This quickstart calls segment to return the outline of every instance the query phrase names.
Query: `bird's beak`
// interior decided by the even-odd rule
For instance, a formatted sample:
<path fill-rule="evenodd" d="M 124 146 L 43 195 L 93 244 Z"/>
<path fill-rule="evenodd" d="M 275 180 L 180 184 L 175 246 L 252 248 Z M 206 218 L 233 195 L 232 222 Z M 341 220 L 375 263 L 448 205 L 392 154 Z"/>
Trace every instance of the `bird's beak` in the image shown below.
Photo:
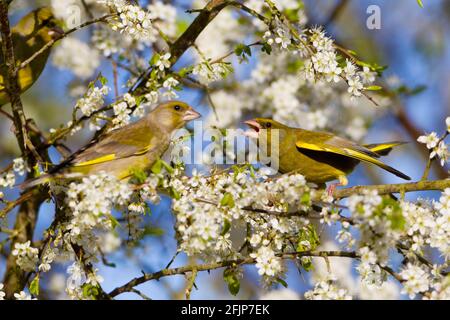
<path fill-rule="evenodd" d="M 192 109 L 186 111 L 182 119 L 185 121 L 189 121 L 197 119 L 201 117 L 201 114 Z"/>
<path fill-rule="evenodd" d="M 259 131 L 261 130 L 261 126 L 257 121 L 253 120 L 248 120 L 243 123 L 247 124 L 250 128 L 251 129 L 246 131 L 245 130 L 244 135 L 252 138 L 258 138 L 259 136 Z"/>
<path fill-rule="evenodd" d="M 65 33 L 63 29 L 57 26 L 50 28 L 49 34 L 52 38 L 53 39 L 58 39 L 64 35 Z"/>

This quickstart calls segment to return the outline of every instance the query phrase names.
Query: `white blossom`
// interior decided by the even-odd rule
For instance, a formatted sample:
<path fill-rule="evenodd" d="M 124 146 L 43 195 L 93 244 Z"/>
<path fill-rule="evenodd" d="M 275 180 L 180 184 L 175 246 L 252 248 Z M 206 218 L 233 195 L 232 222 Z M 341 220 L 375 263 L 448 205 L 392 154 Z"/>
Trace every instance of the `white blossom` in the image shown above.
<path fill-rule="evenodd" d="M 416 294 L 421 293 L 428 290 L 430 285 L 430 281 L 428 273 L 418 266 L 408 263 L 402 270 L 399 274 L 405 282 L 403 284 L 403 288 L 401 292 L 409 295 L 410 298 L 415 298 Z"/>

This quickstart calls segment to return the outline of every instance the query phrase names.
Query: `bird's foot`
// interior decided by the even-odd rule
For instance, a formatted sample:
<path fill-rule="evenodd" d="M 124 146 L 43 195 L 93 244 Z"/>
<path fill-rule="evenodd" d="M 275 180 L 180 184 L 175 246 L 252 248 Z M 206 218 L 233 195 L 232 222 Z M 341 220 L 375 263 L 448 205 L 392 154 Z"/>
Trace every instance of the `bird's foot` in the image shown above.
<path fill-rule="evenodd" d="M 327 195 L 332 197 L 336 189 L 336 187 L 341 185 L 341 183 L 333 183 L 328 186 L 326 190 L 327 194 Z"/>
<path fill-rule="evenodd" d="M 348 181 L 346 177 L 345 176 L 341 176 L 337 179 L 339 179 L 339 182 L 338 183 L 334 183 L 329 185 L 326 190 L 328 195 L 329 196 L 333 196 L 334 193 L 336 189 L 336 187 L 341 186 L 346 186 L 348 183 Z"/>

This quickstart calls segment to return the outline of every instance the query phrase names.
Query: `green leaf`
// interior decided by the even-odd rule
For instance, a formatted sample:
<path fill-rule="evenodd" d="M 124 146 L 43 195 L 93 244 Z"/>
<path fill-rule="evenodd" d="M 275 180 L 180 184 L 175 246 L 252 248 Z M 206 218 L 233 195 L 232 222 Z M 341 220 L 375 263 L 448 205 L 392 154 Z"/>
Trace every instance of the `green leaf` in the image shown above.
<path fill-rule="evenodd" d="M 226 192 L 220 202 L 220 205 L 226 207 L 233 208 L 235 205 L 234 199 L 232 195 L 231 194 L 227 192 L 227 194 Z"/>
<path fill-rule="evenodd" d="M 301 265 L 306 272 L 313 270 L 314 265 L 312 263 L 312 259 L 309 257 L 302 257 L 301 260 Z"/>
<path fill-rule="evenodd" d="M 108 217 L 110 219 L 112 226 L 113 230 L 114 229 L 121 224 L 119 222 L 112 214 L 109 214 Z"/>
<path fill-rule="evenodd" d="M 170 175 L 171 174 L 174 172 L 174 168 L 169 164 L 163 160 L 159 160 L 162 164 L 162 165 Z"/>
<path fill-rule="evenodd" d="M 225 282 L 227 283 L 229 291 L 233 296 L 235 296 L 239 293 L 240 287 L 240 281 L 239 279 L 235 268 L 228 268 L 224 270 L 223 277 Z"/>
<path fill-rule="evenodd" d="M 286 281 L 280 278 L 278 278 L 275 280 L 283 286 L 283 287 L 288 288 L 288 285 Z"/>
<path fill-rule="evenodd" d="M 406 223 L 405 217 L 404 216 L 399 202 L 395 199 L 389 196 L 384 196 L 381 203 L 376 209 L 375 214 L 382 216 L 386 216 L 389 221 L 390 221 L 392 229 L 402 231 Z"/>
<path fill-rule="evenodd" d="M 92 298 L 96 299 L 98 296 L 100 292 L 97 286 L 94 286 L 90 284 L 85 283 L 82 287 L 82 291 L 83 297 L 88 298 Z"/>
<path fill-rule="evenodd" d="M 311 204 L 311 198 L 310 193 L 306 192 L 302 194 L 301 199 L 301 203 L 304 205 L 310 206 Z"/>
<path fill-rule="evenodd" d="M 248 57 L 249 57 L 252 55 L 250 46 L 243 44 L 238 44 L 234 50 L 235 54 L 243 60 L 246 61 L 248 61 Z"/>
<path fill-rule="evenodd" d="M 422 0 L 417 0 L 418 5 L 422 8 L 424 8 L 424 6 Z"/>
<path fill-rule="evenodd" d="M 186 31 L 186 30 L 190 24 L 187 20 L 178 20 L 176 24 L 177 34 L 177 35 L 181 35 L 182 33 Z"/>
<path fill-rule="evenodd" d="M 365 88 L 365 90 L 372 91 L 378 91 L 384 89 L 380 86 L 374 85 L 370 86 L 369 86 Z"/>
<path fill-rule="evenodd" d="M 412 96 L 417 95 L 421 93 L 427 89 L 427 87 L 423 85 L 421 85 L 411 88 L 405 85 L 402 85 L 396 89 L 395 92 L 398 94 L 403 94 L 408 96 Z"/>
<path fill-rule="evenodd" d="M 135 168 L 131 170 L 132 174 L 132 178 L 134 179 L 140 184 L 144 183 L 147 178 L 147 175 L 145 171 L 141 169 L 137 169 Z"/>
<path fill-rule="evenodd" d="M 181 196 L 178 191 L 174 188 L 171 188 L 170 190 L 170 194 L 175 200 L 179 200 L 181 197 Z"/>
<path fill-rule="evenodd" d="M 103 86 L 107 84 L 108 82 L 107 78 L 106 78 L 102 75 L 100 74 L 98 79 L 99 79 L 100 82 Z"/>
<path fill-rule="evenodd" d="M 266 53 L 266 54 L 270 55 L 272 51 L 272 47 L 267 43 L 264 43 L 261 49 L 261 51 Z"/>
<path fill-rule="evenodd" d="M 310 250 L 314 250 L 318 247 L 320 243 L 320 239 L 317 233 L 316 228 L 312 225 L 308 225 L 307 227 L 303 228 L 299 231 L 298 237 L 297 248 L 297 252 L 302 252 Z M 305 246 L 302 242 L 307 241 L 309 242 L 309 247 Z"/>
<path fill-rule="evenodd" d="M 227 219 L 225 219 L 223 228 L 221 234 L 223 237 L 231 228 L 231 224 L 229 220 Z"/>
<path fill-rule="evenodd" d="M 161 228 L 153 226 L 145 226 L 145 227 L 142 233 L 142 237 L 147 236 L 161 237 L 162 236 L 165 234 L 165 230 Z"/>
<path fill-rule="evenodd" d="M 154 164 L 151 169 L 152 173 L 157 174 L 161 173 L 162 169 L 162 162 L 159 160 L 157 160 Z"/>
<path fill-rule="evenodd" d="M 34 296 L 38 296 L 39 294 L 39 275 L 36 275 L 36 276 L 31 283 L 30 282 L 29 289 L 30 293 Z"/>
<path fill-rule="evenodd" d="M 160 56 L 157 52 L 156 54 L 154 54 L 149 62 L 150 65 L 152 66 L 156 64 L 156 62 L 160 60 Z"/>

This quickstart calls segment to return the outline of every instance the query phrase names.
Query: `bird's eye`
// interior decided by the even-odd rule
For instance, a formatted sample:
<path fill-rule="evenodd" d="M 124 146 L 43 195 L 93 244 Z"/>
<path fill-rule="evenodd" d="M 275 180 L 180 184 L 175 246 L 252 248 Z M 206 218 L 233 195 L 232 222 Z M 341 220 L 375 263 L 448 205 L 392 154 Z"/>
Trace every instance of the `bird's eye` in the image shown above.
<path fill-rule="evenodd" d="M 271 127 L 271 123 L 266 123 L 266 128 L 270 128 Z"/>
<path fill-rule="evenodd" d="M 175 105 L 174 108 L 174 110 L 179 111 L 181 110 L 181 106 L 179 105 Z"/>

